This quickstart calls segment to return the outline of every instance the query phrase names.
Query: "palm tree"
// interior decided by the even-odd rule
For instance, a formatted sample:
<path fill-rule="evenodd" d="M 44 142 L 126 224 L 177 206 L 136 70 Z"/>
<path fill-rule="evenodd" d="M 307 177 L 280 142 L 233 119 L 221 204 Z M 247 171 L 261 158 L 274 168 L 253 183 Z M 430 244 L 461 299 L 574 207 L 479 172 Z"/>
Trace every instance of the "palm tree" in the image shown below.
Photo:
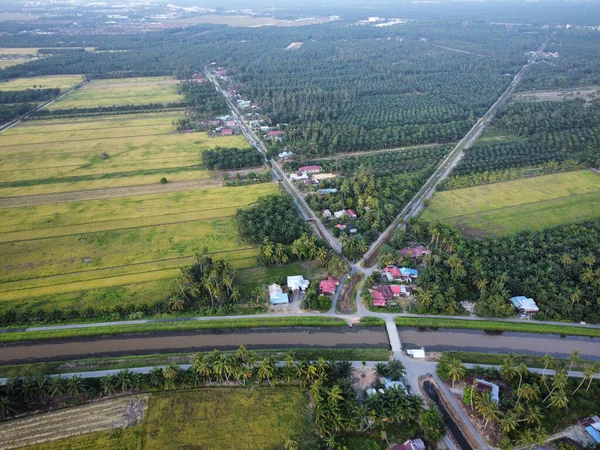
<path fill-rule="evenodd" d="M 104 395 L 110 395 L 115 393 L 116 392 L 115 385 L 115 377 L 110 374 L 100 379 L 101 390 Z"/>
<path fill-rule="evenodd" d="M 575 390 L 573 391 L 572 395 L 574 395 L 579 389 L 583 384 L 584 382 L 589 380 L 590 384 L 592 379 L 593 379 L 594 373 L 591 365 L 585 363 L 584 367 L 582 380 Z M 589 388 L 589 383 L 588 386 Z"/>
<path fill-rule="evenodd" d="M 502 417 L 502 413 L 500 411 L 496 402 L 492 401 L 489 392 L 483 392 L 477 397 L 476 402 L 476 408 L 478 412 L 482 415 L 485 420 L 484 427 L 483 429 L 485 429 L 489 423 L 497 420 Z"/>
<path fill-rule="evenodd" d="M 500 369 L 500 374 L 503 379 L 507 381 L 511 380 L 516 376 L 517 372 L 514 366 L 516 358 L 514 354 L 512 352 L 504 358 L 503 363 Z"/>
<path fill-rule="evenodd" d="M 386 364 L 382 362 L 378 362 L 380 363 L 376 363 L 375 367 L 376 373 L 379 377 L 387 377 L 389 373 L 387 364 Z"/>
<path fill-rule="evenodd" d="M 271 357 L 269 356 L 264 358 L 259 365 L 258 370 L 258 375 L 261 379 L 265 380 L 266 378 L 267 383 L 271 383 L 271 379 L 274 374 L 274 365 Z"/>
<path fill-rule="evenodd" d="M 455 381 L 460 380 L 466 375 L 466 369 L 462 366 L 462 362 L 457 358 L 452 358 L 448 363 L 447 373 L 450 378 L 451 376 L 452 382 L 452 387 L 454 389 Z"/>
<path fill-rule="evenodd" d="M 520 398 L 524 398 L 525 400 L 530 401 L 535 400 L 539 398 L 539 388 L 535 383 L 534 385 L 528 384 L 524 384 L 517 389 L 518 397 L 517 402 L 519 402 Z"/>
<path fill-rule="evenodd" d="M 549 354 L 545 354 L 544 358 L 543 356 L 544 367 L 543 371 L 542 376 L 544 376 L 548 367 L 552 367 L 554 365 L 554 361 L 555 361 L 554 357 Z"/>
<path fill-rule="evenodd" d="M 504 433 L 509 433 L 513 431 L 517 428 L 518 424 L 518 422 L 514 413 L 510 412 L 502 418 L 500 419 L 499 423 L 500 427 Z"/>
<path fill-rule="evenodd" d="M 516 370 L 516 371 L 519 376 L 519 384 L 518 388 L 520 388 L 522 383 L 523 377 L 525 375 L 529 373 L 529 371 L 527 367 L 524 363 L 520 363 Z"/>
<path fill-rule="evenodd" d="M 133 386 L 132 372 L 126 369 L 117 373 L 116 378 L 116 385 L 120 388 L 121 392 L 125 392 L 131 389 Z"/>
<path fill-rule="evenodd" d="M 66 387 L 66 391 L 69 395 L 77 397 L 86 391 L 85 383 L 80 376 L 76 375 L 67 380 Z"/>
<path fill-rule="evenodd" d="M 557 369 L 552 379 L 552 389 L 549 393 L 544 399 L 543 402 L 545 402 L 557 389 L 564 392 L 567 385 L 567 372 L 563 369 Z"/>
<path fill-rule="evenodd" d="M 331 408 L 336 408 L 340 402 L 344 400 L 342 393 L 343 395 L 343 393 L 341 389 L 338 385 L 334 385 L 326 394 L 327 402 Z"/>
<path fill-rule="evenodd" d="M 180 368 L 172 363 L 164 368 L 162 374 L 165 381 L 165 385 L 170 389 L 175 388 L 175 382 L 179 375 Z"/>
<path fill-rule="evenodd" d="M 564 390 L 555 390 L 550 395 L 550 401 L 547 407 L 554 406 L 560 409 L 567 408 L 569 400 Z"/>
<path fill-rule="evenodd" d="M 578 364 L 581 361 L 580 352 L 574 349 L 570 356 L 570 360 L 569 371 L 571 371 L 573 366 L 574 365 Z"/>
<path fill-rule="evenodd" d="M 387 369 L 387 372 L 392 380 L 397 381 L 402 377 L 406 375 L 406 370 L 402 362 L 398 360 L 394 359 L 389 362 Z"/>
<path fill-rule="evenodd" d="M 209 383 L 212 382 L 211 378 L 212 370 L 211 365 L 209 362 L 208 357 L 205 356 L 200 358 L 200 354 L 196 354 L 193 361 L 192 366 L 200 376 L 207 378 Z"/>
<path fill-rule="evenodd" d="M 163 373 L 162 369 L 158 367 L 153 367 L 155 368 L 152 368 L 149 374 L 149 383 L 151 388 L 154 389 L 158 389 L 162 387 L 163 385 Z"/>
<path fill-rule="evenodd" d="M 244 345 L 240 345 L 238 349 L 236 350 L 235 355 L 239 362 L 243 364 L 246 363 L 247 358 L 248 356 L 248 352 Z"/>
<path fill-rule="evenodd" d="M 64 379 L 60 375 L 55 377 L 50 378 L 47 384 L 48 393 L 50 394 L 51 398 L 53 398 L 57 395 L 63 394 L 65 390 L 65 386 Z"/>
<path fill-rule="evenodd" d="M 172 311 L 180 311 L 184 309 L 185 301 L 185 300 L 182 296 L 175 294 L 170 297 L 168 304 L 169 309 Z"/>
<path fill-rule="evenodd" d="M 15 411 L 13 404 L 9 397 L 3 396 L 1 397 L 0 398 L 0 419 L 5 419 L 12 415 Z"/>

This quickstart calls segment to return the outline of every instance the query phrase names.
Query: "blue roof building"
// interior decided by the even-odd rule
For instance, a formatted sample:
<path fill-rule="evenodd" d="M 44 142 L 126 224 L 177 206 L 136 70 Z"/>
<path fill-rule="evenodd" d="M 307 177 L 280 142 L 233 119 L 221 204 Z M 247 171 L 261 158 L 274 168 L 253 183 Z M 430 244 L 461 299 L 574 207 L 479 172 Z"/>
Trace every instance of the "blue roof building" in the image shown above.
<path fill-rule="evenodd" d="M 598 432 L 595 428 L 591 426 L 586 426 L 588 427 L 585 427 L 586 432 L 593 438 L 596 443 L 600 444 L 600 432 Z"/>
<path fill-rule="evenodd" d="M 403 267 L 399 269 L 399 270 L 402 276 L 417 277 L 418 277 L 419 272 L 417 271 L 419 270 L 408 268 Z"/>

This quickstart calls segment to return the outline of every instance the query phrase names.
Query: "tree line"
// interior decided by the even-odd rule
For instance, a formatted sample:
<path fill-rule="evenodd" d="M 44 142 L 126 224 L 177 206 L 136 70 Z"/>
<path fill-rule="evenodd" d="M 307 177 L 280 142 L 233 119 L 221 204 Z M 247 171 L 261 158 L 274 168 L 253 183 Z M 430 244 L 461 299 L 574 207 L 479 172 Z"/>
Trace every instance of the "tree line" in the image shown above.
<path fill-rule="evenodd" d="M 201 155 L 203 164 L 208 170 L 220 170 L 239 169 L 260 166 L 264 161 L 263 157 L 256 149 L 252 148 L 241 149 L 233 147 L 229 148 L 217 147 L 213 149 L 204 150 Z"/>
<path fill-rule="evenodd" d="M 48 88 L 46 89 L 32 89 L 12 91 L 0 91 L 0 104 L 14 104 L 21 103 L 42 102 L 47 101 L 59 95 L 61 90 L 58 88 Z M 0 83 L 0 90 L 2 85 Z"/>

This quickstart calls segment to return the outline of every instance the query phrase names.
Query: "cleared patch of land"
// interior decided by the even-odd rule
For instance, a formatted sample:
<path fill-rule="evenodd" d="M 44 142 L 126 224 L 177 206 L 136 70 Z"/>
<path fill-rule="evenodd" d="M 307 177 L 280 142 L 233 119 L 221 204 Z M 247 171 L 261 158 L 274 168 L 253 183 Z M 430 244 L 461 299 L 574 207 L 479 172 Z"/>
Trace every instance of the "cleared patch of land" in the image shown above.
<path fill-rule="evenodd" d="M 77 90 L 70 93 L 48 107 L 49 110 L 76 108 L 90 108 L 129 105 L 141 105 L 157 103 L 170 103 L 179 102 L 183 99 L 177 92 L 178 81 L 168 77 L 150 77 L 143 79 L 138 78 L 115 80 L 94 80 Z"/>
<path fill-rule="evenodd" d="M 129 425 L 135 425 L 134 421 L 128 417 L 127 412 L 133 403 L 140 403 L 145 406 L 148 396 L 134 396 L 105 400 L 82 406 L 63 409 L 26 418 L 14 420 L 0 425 L 0 435 L 2 436 L 1 449 L 16 449 L 35 444 L 34 448 L 66 448 L 59 445 L 55 447 L 59 442 L 46 447 L 46 443 L 50 443 L 68 438 L 109 430 L 123 428 Z"/>
<path fill-rule="evenodd" d="M 423 220 L 442 220 L 456 225 L 465 233 L 472 236 L 495 235 L 501 236 L 518 232 L 524 229 L 535 229 L 592 219 L 600 217 L 600 175 L 587 170 L 577 171 L 543 176 L 450 191 L 438 192 L 422 216 Z"/>
<path fill-rule="evenodd" d="M 228 136 L 210 139 L 206 133 L 173 133 L 172 121 L 184 116 L 181 112 L 162 114 L 140 114 L 68 120 L 47 120 L 31 121 L 3 132 L 0 144 L 0 188 L 6 188 L 60 181 L 84 181 L 72 177 L 100 177 L 109 174 L 130 177 L 154 171 L 169 170 L 156 174 L 156 181 L 179 168 L 188 168 L 200 165 L 200 154 L 203 150 L 217 146 L 246 148 L 248 145 L 242 136 Z M 197 178 L 209 178 L 211 174 L 207 172 Z M 47 188 L 42 188 L 34 193 L 47 193 Z M 92 188 L 78 185 L 80 189 Z"/>
<path fill-rule="evenodd" d="M 20 78 L 0 83 L 0 91 L 12 91 L 32 89 L 40 89 L 59 88 L 62 90 L 68 89 L 80 83 L 84 78 L 80 75 L 52 75 L 50 76 L 42 76 L 26 78 Z"/>
<path fill-rule="evenodd" d="M 39 48 L 0 48 L 0 55 L 37 55 Z"/>
<path fill-rule="evenodd" d="M 199 16 L 170 20 L 164 23 L 180 23 L 193 24 L 206 23 L 227 25 L 233 27 L 249 27 L 272 26 L 285 26 L 283 27 L 310 25 L 320 24 L 329 22 L 329 18 L 312 18 L 292 20 L 283 20 L 267 17 L 238 16 L 230 15 L 199 15 Z"/>
<path fill-rule="evenodd" d="M 22 64 L 32 60 L 26 59 L 7 59 L 3 60 L 0 60 L 0 69 L 2 69 L 20 64 Z"/>
<path fill-rule="evenodd" d="M 516 93 L 513 97 L 513 100 L 518 101 L 533 101 L 537 102 L 548 101 L 558 101 L 580 99 L 588 101 L 594 100 L 600 96 L 600 86 L 587 86 L 589 87 L 562 89 L 564 90 L 534 91 L 528 91 Z"/>

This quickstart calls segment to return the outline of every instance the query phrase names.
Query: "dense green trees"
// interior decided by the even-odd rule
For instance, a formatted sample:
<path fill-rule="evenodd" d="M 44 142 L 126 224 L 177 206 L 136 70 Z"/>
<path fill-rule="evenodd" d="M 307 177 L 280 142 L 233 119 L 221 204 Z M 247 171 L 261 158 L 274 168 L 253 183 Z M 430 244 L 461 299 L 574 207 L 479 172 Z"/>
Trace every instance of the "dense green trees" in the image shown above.
<path fill-rule="evenodd" d="M 264 160 L 261 154 L 256 149 L 252 148 L 245 149 L 216 147 L 215 149 L 204 150 L 202 153 L 202 160 L 205 167 L 210 170 L 218 170 L 239 169 L 260 166 Z"/>
<path fill-rule="evenodd" d="M 0 104 L 13 104 L 18 103 L 41 102 L 49 100 L 61 93 L 59 88 L 37 89 L 32 89 L 16 91 L 2 91 L 2 86 L 0 83 Z"/>
<path fill-rule="evenodd" d="M 435 254 L 427 258 L 428 266 L 420 275 L 417 284 L 417 309 L 420 313 L 455 314 L 460 311 L 460 300 L 476 301 L 476 312 L 488 316 L 505 317 L 516 313 L 507 300 L 510 296 L 523 295 L 534 298 L 540 308 L 537 319 L 583 321 L 594 323 L 600 321 L 600 305 L 597 300 L 600 296 L 600 222 L 596 221 L 573 225 L 561 226 L 540 231 L 524 231 L 515 236 L 503 238 L 488 238 L 477 240 L 467 240 L 455 229 L 450 226 L 436 222 L 423 223 L 415 220 L 408 222 L 406 229 L 398 232 L 392 243 L 397 249 L 408 243 L 418 242 L 429 244 Z M 399 255 L 386 251 L 382 257 L 396 259 Z"/>
<path fill-rule="evenodd" d="M 490 136 L 496 136 L 495 139 L 482 140 L 466 151 L 465 156 L 453 170 L 452 176 L 443 183 L 442 189 L 466 187 L 478 184 L 574 169 L 587 166 L 600 167 L 600 155 L 597 150 L 600 143 L 600 101 L 596 100 L 585 104 L 583 100 L 560 102 L 515 102 L 499 112 L 489 131 Z"/>
<path fill-rule="evenodd" d="M 250 208 L 237 210 L 236 219 L 240 236 L 248 242 L 257 245 L 262 244 L 265 238 L 274 243 L 280 243 L 284 245 L 288 245 L 292 243 L 301 236 L 303 232 L 307 231 L 307 226 L 298 215 L 294 202 L 289 195 L 271 195 L 273 196 L 262 197 L 258 200 L 257 204 Z"/>

